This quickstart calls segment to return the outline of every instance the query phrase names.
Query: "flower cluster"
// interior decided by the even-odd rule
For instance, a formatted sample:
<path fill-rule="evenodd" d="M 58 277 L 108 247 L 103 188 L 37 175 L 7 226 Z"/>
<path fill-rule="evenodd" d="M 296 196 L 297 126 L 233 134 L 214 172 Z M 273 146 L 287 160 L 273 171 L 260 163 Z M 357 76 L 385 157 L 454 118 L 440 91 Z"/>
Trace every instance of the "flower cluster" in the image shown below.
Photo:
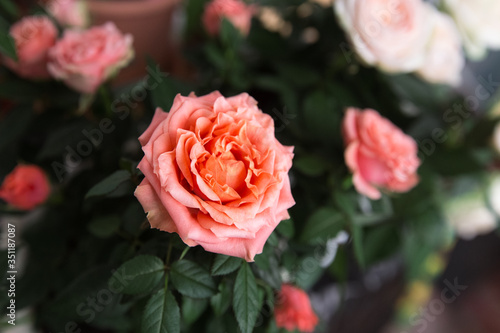
<path fill-rule="evenodd" d="M 62 81 L 77 92 L 90 94 L 94 93 L 101 84 L 110 78 L 129 63 L 133 57 L 132 35 L 123 35 L 112 22 L 100 26 L 92 27 L 86 30 L 81 30 L 85 27 L 87 14 L 83 11 L 81 1 L 55 0 L 48 4 L 48 10 L 59 23 L 65 27 L 62 38 L 58 38 L 58 29 L 48 16 L 28 16 L 11 26 L 10 34 L 14 40 L 16 48 L 17 60 L 6 57 L 2 58 L 5 65 L 22 77 L 35 80 L 54 78 Z"/>

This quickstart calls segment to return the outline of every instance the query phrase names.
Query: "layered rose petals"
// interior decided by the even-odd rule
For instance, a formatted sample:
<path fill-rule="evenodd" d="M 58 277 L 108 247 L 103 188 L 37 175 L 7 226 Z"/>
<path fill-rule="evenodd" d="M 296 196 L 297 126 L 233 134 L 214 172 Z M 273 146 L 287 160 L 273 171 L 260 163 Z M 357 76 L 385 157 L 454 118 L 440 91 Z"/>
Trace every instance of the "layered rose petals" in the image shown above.
<path fill-rule="evenodd" d="M 178 95 L 169 113 L 157 110 L 150 126 L 139 139 L 143 147 L 145 156 L 138 166 L 146 177 L 136 191 L 136 195 L 146 211 L 152 227 L 169 232 L 177 232 L 187 245 L 202 245 L 207 251 L 241 257 L 251 261 L 262 249 L 267 238 L 281 220 L 288 218 L 287 209 L 294 205 L 287 173 L 292 164 L 293 147 L 284 147 L 275 139 L 273 119 L 259 110 L 256 101 L 246 93 L 226 99 L 218 91 L 199 98 L 193 95 L 186 97 Z"/>
<path fill-rule="evenodd" d="M 412 138 L 406 135 L 389 121 L 373 110 L 369 109 L 363 111 L 355 108 L 348 108 L 343 123 L 343 136 L 346 147 L 345 152 L 346 163 L 353 175 L 353 182 L 356 190 L 372 199 L 379 199 L 381 195 L 379 187 L 393 192 L 406 192 L 418 183 L 417 170 L 420 164 L 417 154 L 418 150 L 416 143 Z"/>

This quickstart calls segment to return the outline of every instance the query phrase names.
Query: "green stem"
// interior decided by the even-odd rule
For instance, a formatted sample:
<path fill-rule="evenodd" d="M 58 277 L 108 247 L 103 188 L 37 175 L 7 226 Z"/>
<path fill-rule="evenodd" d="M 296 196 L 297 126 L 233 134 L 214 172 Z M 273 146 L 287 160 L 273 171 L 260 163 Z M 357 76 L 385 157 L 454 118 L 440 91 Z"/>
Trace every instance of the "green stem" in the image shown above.
<path fill-rule="evenodd" d="M 169 267 L 172 250 L 173 246 L 173 244 L 170 240 L 168 247 L 165 264 L 166 264 L 166 269 L 165 286 L 165 290 L 169 289 L 168 288 L 169 276 Z"/>
<path fill-rule="evenodd" d="M 107 88 L 105 85 L 101 85 L 99 89 L 99 92 L 103 102 L 105 108 L 105 112 L 106 116 L 111 117 L 113 113 L 111 107 L 112 102 L 111 101 L 108 89 Z"/>

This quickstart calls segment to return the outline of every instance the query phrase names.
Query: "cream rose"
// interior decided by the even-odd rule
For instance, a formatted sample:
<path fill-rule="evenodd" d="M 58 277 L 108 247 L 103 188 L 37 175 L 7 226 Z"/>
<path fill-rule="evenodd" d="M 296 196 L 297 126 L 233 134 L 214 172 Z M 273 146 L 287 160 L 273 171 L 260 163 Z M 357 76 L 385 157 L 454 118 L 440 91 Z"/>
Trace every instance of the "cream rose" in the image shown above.
<path fill-rule="evenodd" d="M 429 21 L 429 5 L 424 3 L 420 0 L 335 0 L 334 5 L 336 13 L 341 25 L 346 32 L 359 58 L 368 65 L 378 67 L 384 71 L 393 73 L 402 72 L 411 72 L 421 67 L 425 59 L 425 49 L 431 33 L 433 23 Z"/>
<path fill-rule="evenodd" d="M 258 109 L 256 101 L 246 93 L 228 98 L 223 97 L 218 91 L 198 98 L 192 94 L 187 97 L 177 96 L 169 113 L 157 109 L 151 124 L 139 139 L 145 154 L 138 167 L 146 176 L 134 193 L 146 211 L 151 226 L 164 231 L 177 233 L 188 246 L 200 245 L 207 251 L 239 257 L 251 262 L 256 254 L 261 253 L 266 240 L 280 221 L 289 217 L 287 209 L 295 204 L 291 194 L 288 172 L 292 165 L 293 147 L 285 147 L 275 139 L 273 119 Z"/>
<path fill-rule="evenodd" d="M 496 0 L 443 0 L 445 7 L 454 19 L 462 36 L 468 56 L 473 59 L 480 59 L 485 56 L 488 48 L 493 49 L 500 49 L 500 2 Z"/>
<path fill-rule="evenodd" d="M 462 50 L 462 44 L 460 35 L 452 19 L 447 15 L 443 14 L 436 10 L 432 10 L 430 14 L 435 18 L 430 20 L 434 22 L 434 27 L 430 41 L 426 51 L 424 65 L 415 73 L 425 80 L 432 83 L 437 83 L 448 84 L 454 86 L 458 85 L 461 81 L 461 73 L 464 66 L 465 62 Z"/>

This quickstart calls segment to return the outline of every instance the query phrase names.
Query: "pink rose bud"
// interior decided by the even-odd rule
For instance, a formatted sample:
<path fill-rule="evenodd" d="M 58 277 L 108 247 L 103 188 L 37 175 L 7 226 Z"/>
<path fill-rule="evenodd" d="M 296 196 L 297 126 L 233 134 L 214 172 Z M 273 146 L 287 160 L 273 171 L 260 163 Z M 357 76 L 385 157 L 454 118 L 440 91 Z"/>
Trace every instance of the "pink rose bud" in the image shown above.
<path fill-rule="evenodd" d="M 293 331 L 296 329 L 302 332 L 313 332 L 318 322 L 318 318 L 312 309 L 308 295 L 301 289 L 288 284 L 283 284 L 277 298 L 277 303 L 275 307 L 275 314 L 276 326 L 279 328 L 284 328 L 289 331 Z"/>
<path fill-rule="evenodd" d="M 346 147 L 345 152 L 345 158 L 347 166 L 353 174 L 353 182 L 357 191 L 372 199 L 379 199 L 381 194 L 378 188 L 382 188 L 394 192 L 406 192 L 415 186 L 418 182 L 417 170 L 421 162 L 417 156 L 418 150 L 416 142 L 409 136 L 405 134 L 387 119 L 382 117 L 379 113 L 371 109 L 361 110 L 354 108 L 348 108 L 343 121 L 343 136 Z"/>
<path fill-rule="evenodd" d="M 192 94 L 187 97 L 177 95 L 169 114 L 158 108 L 151 124 L 139 139 L 145 154 L 138 167 L 146 176 L 134 193 L 146 211 L 151 227 L 170 232 L 176 232 L 188 246 L 201 245 L 206 251 L 244 258 L 248 261 L 253 261 L 255 255 L 261 253 L 265 242 L 280 221 L 290 218 L 287 211 L 295 203 L 291 193 L 288 172 L 292 165 L 293 147 L 282 146 L 274 136 L 274 124 L 272 118 L 257 108 L 257 102 L 245 93 L 227 99 L 217 91 L 199 98 Z"/>
<path fill-rule="evenodd" d="M 71 88 L 82 93 L 94 93 L 100 85 L 114 75 L 129 63 L 133 57 L 134 52 L 132 46 L 132 36 L 128 34 L 124 35 L 119 31 L 113 23 L 109 22 L 101 26 L 96 26 L 84 31 L 76 30 L 66 30 L 62 39 L 58 41 L 54 47 L 49 51 L 49 61 L 48 68 L 50 72 L 55 78 L 63 81 Z"/>
<path fill-rule="evenodd" d="M 46 7 L 48 12 L 56 19 L 59 24 L 65 27 L 71 27 L 84 28 L 88 26 L 89 22 L 89 14 L 86 6 L 85 1 L 79 0 L 50 0 Z"/>
<path fill-rule="evenodd" d="M 31 210 L 42 203 L 46 201 L 50 193 L 50 184 L 43 170 L 35 165 L 18 165 L 11 173 L 6 176 L 0 188 L 0 198 L 4 200 L 9 204 L 16 208 L 24 210 Z"/>
<path fill-rule="evenodd" d="M 30 79 L 46 79 L 51 77 L 47 69 L 48 51 L 55 44 L 58 32 L 57 29 L 49 18 L 45 16 L 28 16 L 14 24 L 10 29 L 10 35 L 14 38 L 18 59 L 17 61 L 6 57 L 3 58 L 5 65 L 22 77 Z"/>
<path fill-rule="evenodd" d="M 250 30 L 252 17 L 255 13 L 255 9 L 254 6 L 250 6 L 239 0 L 213 0 L 206 5 L 202 20 L 206 30 L 210 35 L 214 36 L 218 34 L 220 29 L 221 21 L 225 18 L 231 22 L 244 36 L 248 35 Z"/>

